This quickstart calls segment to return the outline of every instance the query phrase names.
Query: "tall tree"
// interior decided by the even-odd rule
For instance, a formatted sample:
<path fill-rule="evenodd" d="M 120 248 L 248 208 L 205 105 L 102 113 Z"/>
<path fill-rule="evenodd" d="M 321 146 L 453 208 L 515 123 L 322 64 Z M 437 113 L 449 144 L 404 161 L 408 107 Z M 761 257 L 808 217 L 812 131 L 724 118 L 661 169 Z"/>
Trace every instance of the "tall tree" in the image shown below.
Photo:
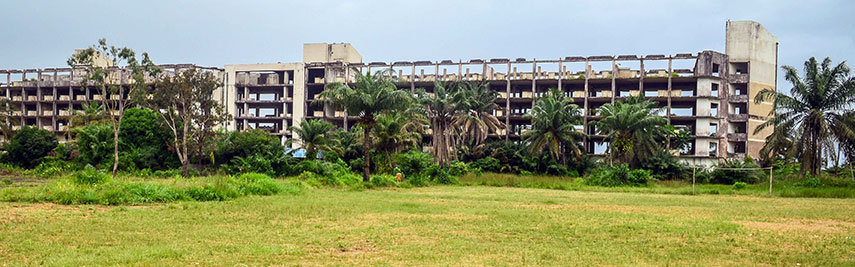
<path fill-rule="evenodd" d="M 609 143 L 609 159 L 629 164 L 633 167 L 637 167 L 643 162 L 657 153 L 662 147 L 661 143 L 674 132 L 664 127 L 667 122 L 666 118 L 656 115 L 660 112 L 656 107 L 656 103 L 646 99 L 642 96 L 635 96 L 622 101 L 618 101 L 614 104 L 608 103 L 598 108 L 597 114 L 603 118 L 592 123 L 599 132 L 605 134 L 605 138 Z"/>
<path fill-rule="evenodd" d="M 304 120 L 300 122 L 300 127 L 290 127 L 290 130 L 294 133 L 299 136 L 299 146 L 305 150 L 306 159 L 311 160 L 315 160 L 317 157 L 317 150 L 325 150 L 330 151 L 334 149 L 330 146 L 331 132 L 335 126 L 330 123 L 322 120 L 314 119 L 316 120 Z"/>
<path fill-rule="evenodd" d="M 17 109 L 10 99 L 6 98 L 2 98 L 0 101 L 0 132 L 3 136 L 3 140 L 8 142 L 11 138 L 14 133 L 12 128 L 16 125 L 20 125 L 20 117 L 13 114 Z"/>
<path fill-rule="evenodd" d="M 436 163 L 443 167 L 448 166 L 454 154 L 452 153 L 453 135 L 452 123 L 463 111 L 462 97 L 453 83 L 444 83 L 436 82 L 434 85 L 434 91 L 431 95 L 423 90 L 417 91 L 418 100 L 424 107 L 426 116 L 430 121 L 430 126 L 432 133 L 432 150 Z"/>
<path fill-rule="evenodd" d="M 455 123 L 459 128 L 462 134 L 462 138 L 468 141 L 468 144 L 472 149 L 483 145 L 489 133 L 497 131 L 506 127 L 493 113 L 499 107 L 496 103 L 498 92 L 489 89 L 486 83 L 480 82 L 462 82 L 457 85 L 460 87 L 459 92 L 463 95 L 460 99 L 464 112 L 458 116 Z"/>
<path fill-rule="evenodd" d="M 382 114 L 404 110 L 411 106 L 412 96 L 410 92 L 397 89 L 396 82 L 390 78 L 391 70 L 379 71 L 372 75 L 371 73 L 362 74 L 359 70 L 355 70 L 355 82 L 351 85 L 343 83 L 333 83 L 328 85 L 326 90 L 320 96 L 328 103 L 344 107 L 348 113 L 358 116 L 358 123 L 364 131 L 363 146 L 364 160 L 363 181 L 370 182 L 370 153 L 372 141 L 370 133 L 376 122 L 376 117 Z"/>
<path fill-rule="evenodd" d="M 190 147 L 203 145 L 206 137 L 211 136 L 218 126 L 228 121 L 230 117 L 225 111 L 223 105 L 213 99 L 213 93 L 220 85 L 219 81 L 211 72 L 194 69 L 178 70 L 173 75 L 162 75 L 158 77 L 156 85 L 150 92 L 150 96 L 145 103 L 158 113 L 163 122 L 173 132 L 173 148 L 182 166 L 182 175 L 186 177 L 189 175 L 188 169 L 191 153 L 196 150 Z"/>
<path fill-rule="evenodd" d="M 522 138 L 528 146 L 529 153 L 536 156 L 546 152 L 551 156 L 553 160 L 560 161 L 565 164 L 568 156 L 579 157 L 583 155 L 580 145 L 584 137 L 584 133 L 576 131 L 574 126 L 582 123 L 582 117 L 577 105 L 572 104 L 570 99 L 565 97 L 558 89 L 552 89 L 547 97 L 541 98 L 535 104 L 530 115 L 525 116 L 531 120 L 532 128 L 524 133 L 523 132 Z M 571 155 L 566 155 L 568 151 Z"/>
<path fill-rule="evenodd" d="M 765 101 L 773 101 L 773 108 L 769 114 L 771 118 L 757 127 L 754 132 L 755 134 L 768 127 L 772 127 L 776 125 L 786 125 L 786 127 L 775 127 L 774 130 L 781 130 L 792 129 L 789 135 L 793 136 L 793 148 L 801 159 L 801 170 L 802 174 L 818 175 L 823 165 L 823 152 L 835 151 L 837 143 L 846 137 L 841 135 L 844 131 L 840 130 L 852 126 L 847 124 L 845 113 L 850 112 L 855 102 L 855 80 L 852 76 L 849 68 L 843 61 L 834 67 L 830 58 L 826 58 L 820 63 L 812 57 L 804 63 L 804 75 L 800 77 L 797 70 L 790 66 L 781 66 L 785 73 L 785 79 L 792 84 L 789 95 L 772 89 L 763 89 L 756 96 L 755 103 L 761 103 Z"/>
<path fill-rule="evenodd" d="M 113 129 L 114 142 L 114 163 L 112 169 L 113 177 L 117 173 L 119 161 L 119 138 L 124 111 L 141 94 L 147 89 L 146 76 L 155 74 L 157 70 L 147 53 L 142 53 L 142 60 L 138 60 L 136 54 L 132 49 L 124 47 L 107 46 L 106 39 L 100 39 L 97 44 L 76 53 L 69 58 L 67 64 L 74 68 L 84 67 L 85 73 L 82 77 L 81 85 L 94 86 L 102 98 L 102 102 L 108 114 L 109 122 Z M 121 84 L 125 71 L 130 73 L 130 81 L 125 86 Z"/>

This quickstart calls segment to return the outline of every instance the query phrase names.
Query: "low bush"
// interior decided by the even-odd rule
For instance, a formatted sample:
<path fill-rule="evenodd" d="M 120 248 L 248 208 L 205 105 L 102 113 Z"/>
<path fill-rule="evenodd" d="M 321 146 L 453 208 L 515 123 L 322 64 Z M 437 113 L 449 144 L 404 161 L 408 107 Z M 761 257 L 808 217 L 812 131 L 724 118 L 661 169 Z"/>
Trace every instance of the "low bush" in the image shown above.
<path fill-rule="evenodd" d="M 433 182 L 440 184 L 458 184 L 458 179 L 454 176 L 450 175 L 448 171 L 435 165 L 431 165 L 426 171 L 425 175 L 430 178 Z"/>
<path fill-rule="evenodd" d="M 133 202 L 140 203 L 172 202 L 185 199 L 186 197 L 181 190 L 180 190 L 159 184 L 143 183 L 132 183 L 125 185 L 126 190 L 135 197 L 134 198 Z"/>
<path fill-rule="evenodd" d="M 500 172 L 501 168 L 501 165 L 498 159 L 491 157 L 486 157 L 484 158 L 478 159 L 478 160 L 470 164 L 471 166 L 482 169 L 481 170 L 481 171 L 488 172 Z"/>
<path fill-rule="evenodd" d="M 606 167 L 597 169 L 587 178 L 586 183 L 590 185 L 610 187 L 621 186 L 647 186 L 652 179 L 650 171 L 641 169 L 630 169 L 628 165 L 624 164 L 619 164 L 612 167 Z"/>
<path fill-rule="evenodd" d="M 758 167 L 749 156 L 744 161 L 732 160 L 726 160 L 719 166 L 725 168 L 730 168 L 727 170 L 717 169 L 712 172 L 709 182 L 717 184 L 732 184 L 736 182 L 742 182 L 750 184 L 758 182 L 761 175 L 762 177 L 762 172 L 757 170 L 751 170 L 750 168 L 759 168 Z M 748 170 L 737 170 L 741 168 L 749 168 Z M 738 169 L 736 170 L 728 170 L 730 169 Z"/>
<path fill-rule="evenodd" d="M 407 153 L 400 153 L 395 156 L 395 160 L 397 167 L 403 175 L 404 177 L 409 178 L 422 175 L 431 164 L 433 158 L 430 154 L 416 151 L 411 151 Z M 362 164 L 362 161 L 358 162 Z"/>
<path fill-rule="evenodd" d="M 240 193 L 234 185 L 230 183 L 216 183 L 214 184 L 210 184 L 200 187 L 191 187 L 186 189 L 185 192 L 188 197 L 194 200 L 201 201 L 220 201 L 229 200 L 240 196 Z"/>
<path fill-rule="evenodd" d="M 72 163 L 68 161 L 63 160 L 50 156 L 49 156 L 44 158 L 40 164 L 30 171 L 33 175 L 44 177 L 48 177 L 59 176 L 69 172 L 75 171 L 79 169 L 78 165 Z"/>
<path fill-rule="evenodd" d="M 470 167 L 467 163 L 459 161 L 454 161 L 449 164 L 448 170 L 448 174 L 452 176 L 460 176 L 468 173 L 473 172 L 477 173 L 480 172 L 480 169 L 474 169 Z"/>
<path fill-rule="evenodd" d="M 733 187 L 734 191 L 735 190 L 745 189 L 747 186 L 748 185 L 744 182 L 735 182 L 732 187 Z"/>
<path fill-rule="evenodd" d="M 396 177 L 391 175 L 382 174 L 380 175 L 376 175 L 372 176 L 369 183 L 365 184 L 365 186 L 369 188 L 382 187 L 386 187 L 395 186 L 397 185 L 396 181 Z"/>
<path fill-rule="evenodd" d="M 104 183 L 110 180 L 110 176 L 90 166 L 81 171 L 75 173 L 71 176 L 72 180 L 75 184 L 82 185 L 95 185 Z"/>
<path fill-rule="evenodd" d="M 245 195 L 271 195 L 276 194 L 282 191 L 282 186 L 270 177 L 264 174 L 254 173 L 241 174 L 237 179 L 240 192 Z"/>

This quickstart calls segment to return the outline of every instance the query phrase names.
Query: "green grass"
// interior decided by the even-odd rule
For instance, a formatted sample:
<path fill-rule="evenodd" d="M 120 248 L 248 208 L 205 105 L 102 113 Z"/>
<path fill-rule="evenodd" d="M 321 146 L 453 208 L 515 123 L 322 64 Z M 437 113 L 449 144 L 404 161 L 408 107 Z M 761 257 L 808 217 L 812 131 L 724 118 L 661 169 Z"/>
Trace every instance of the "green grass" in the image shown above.
<path fill-rule="evenodd" d="M 461 184 L 468 185 L 480 185 L 502 187 L 512 187 L 550 189 L 583 191 L 602 192 L 623 192 L 690 195 L 695 194 L 765 196 L 769 196 L 769 187 L 768 182 L 747 185 L 741 189 L 737 189 L 732 185 L 708 184 L 695 184 L 694 193 L 690 182 L 680 181 L 656 181 L 645 187 L 605 187 L 585 185 L 584 179 L 568 177 L 533 175 L 522 175 L 485 173 L 483 174 L 468 174 L 460 177 Z M 802 180 L 788 179 L 789 180 L 773 181 L 773 196 L 784 197 L 809 197 L 832 198 L 855 198 L 855 187 L 847 180 L 843 180 L 845 186 L 827 186 L 811 187 L 802 185 Z"/>
<path fill-rule="evenodd" d="M 409 189 L 388 188 L 357 191 L 342 189 L 314 189 L 298 195 L 249 196 L 221 202 L 181 202 L 140 206 L 61 205 L 41 203 L 0 203 L 0 261 L 5 265 L 240 265 L 625 265 L 855 265 L 855 199 L 817 199 L 703 195 L 699 196 L 594 192 L 475 186 L 435 186 Z"/>

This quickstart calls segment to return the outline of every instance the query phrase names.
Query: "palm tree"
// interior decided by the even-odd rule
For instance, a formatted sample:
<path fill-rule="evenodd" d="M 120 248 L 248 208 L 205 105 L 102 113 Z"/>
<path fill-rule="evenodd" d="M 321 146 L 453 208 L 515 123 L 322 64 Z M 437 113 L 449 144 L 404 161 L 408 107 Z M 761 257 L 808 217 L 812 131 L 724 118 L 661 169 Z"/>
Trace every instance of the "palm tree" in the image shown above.
<path fill-rule="evenodd" d="M 773 108 L 769 114 L 771 118 L 758 126 L 755 130 L 755 134 L 768 127 L 775 125 L 786 125 L 792 129 L 788 134 L 793 136 L 793 150 L 801 159 L 801 170 L 802 174 L 818 175 L 823 165 L 822 158 L 824 151 L 833 153 L 837 142 L 845 138 L 840 130 L 853 126 L 846 124 L 845 113 L 850 112 L 855 101 L 855 79 L 850 74 L 850 70 L 844 62 L 832 67 L 830 58 L 825 58 L 822 63 L 818 63 L 816 59 L 812 57 L 804 63 L 804 76 L 800 77 L 797 70 L 790 66 L 781 66 L 785 73 L 785 79 L 792 84 L 789 95 L 767 88 L 759 92 L 755 98 L 755 103 L 761 103 L 765 101 L 773 101 Z M 781 130 L 781 126 L 774 129 Z"/>
<path fill-rule="evenodd" d="M 359 141 L 362 136 L 362 130 L 358 127 L 351 127 L 348 131 L 340 128 L 333 130 L 330 134 L 329 146 L 331 147 L 334 152 L 338 154 L 338 157 L 347 162 L 360 156 L 360 145 Z"/>
<path fill-rule="evenodd" d="M 453 155 L 452 151 L 453 137 L 452 123 L 462 112 L 462 97 L 458 92 L 454 84 L 436 82 L 434 85 L 434 92 L 430 94 L 420 90 L 417 94 L 419 102 L 424 106 L 425 113 L 430 121 L 430 126 L 432 133 L 432 151 L 436 162 L 439 166 L 444 167 L 448 166 Z"/>
<path fill-rule="evenodd" d="M 655 155 L 662 147 L 660 143 L 674 132 L 669 132 L 665 126 L 667 119 L 657 115 L 660 111 L 656 108 L 656 103 L 645 99 L 641 96 L 629 97 L 626 101 L 618 101 L 614 104 L 608 103 L 598 108 L 597 115 L 603 117 L 599 120 L 591 123 L 601 133 L 605 134 L 605 140 L 609 142 L 609 158 L 636 167 L 649 158 Z"/>
<path fill-rule="evenodd" d="M 392 162 L 392 153 L 400 152 L 405 149 L 417 146 L 420 142 L 422 136 L 418 129 L 418 125 L 411 123 L 411 117 L 395 113 L 390 114 L 383 114 L 377 117 L 377 122 L 372 130 L 373 137 L 375 141 L 376 148 L 384 153 L 389 170 L 393 169 Z"/>
<path fill-rule="evenodd" d="M 570 100 L 564 97 L 558 89 L 552 89 L 547 97 L 539 99 L 532 109 L 532 113 L 525 116 L 531 120 L 532 128 L 522 134 L 522 138 L 528 146 L 528 152 L 532 155 L 540 155 L 545 152 L 549 153 L 552 159 L 566 164 L 566 160 L 567 156 L 565 151 L 576 157 L 583 155 L 580 144 L 584 137 L 584 133 L 576 131 L 575 125 L 581 124 L 582 118 L 577 105 L 572 104 Z"/>
<path fill-rule="evenodd" d="M 107 115 L 103 105 L 93 101 L 93 102 L 81 104 L 81 110 L 71 110 L 71 116 L 69 119 L 69 124 L 66 133 L 68 138 L 70 139 L 74 129 L 81 128 L 91 124 L 99 124 Z"/>
<path fill-rule="evenodd" d="M 317 158 L 317 150 L 331 150 L 329 143 L 329 134 L 334 127 L 331 123 L 321 120 L 314 119 L 316 120 L 304 120 L 300 122 L 300 127 L 291 126 L 289 129 L 300 137 L 298 142 L 300 143 L 300 148 L 305 149 L 306 153 L 306 159 L 313 160 Z"/>
<path fill-rule="evenodd" d="M 760 160 L 765 165 L 771 165 L 776 160 L 783 160 L 788 161 L 796 157 L 796 152 L 793 148 L 793 141 L 790 135 L 793 127 L 792 123 L 784 123 L 775 126 L 773 133 L 766 137 L 764 146 L 760 149 Z"/>
<path fill-rule="evenodd" d="M 465 112 L 458 117 L 455 124 L 459 126 L 463 139 L 469 141 L 470 148 L 475 148 L 482 145 L 487 138 L 489 133 L 497 131 L 506 127 L 497 117 L 493 115 L 493 111 L 500 107 L 495 103 L 498 92 L 490 90 L 486 83 L 465 82 L 459 84 L 460 92 L 463 96 L 461 100 L 463 108 Z"/>
<path fill-rule="evenodd" d="M 332 83 L 320 95 L 325 101 L 331 104 L 344 107 L 348 114 L 358 115 L 358 123 L 363 129 L 364 134 L 363 143 L 364 162 L 363 177 L 364 182 L 370 181 L 370 153 L 372 141 L 370 133 L 376 122 L 376 117 L 382 114 L 404 110 L 411 106 L 412 96 L 408 91 L 398 90 L 395 82 L 389 78 L 391 70 L 378 71 L 374 75 L 370 73 L 362 74 L 359 70 L 355 70 L 355 82 L 351 85 L 340 83 Z"/>

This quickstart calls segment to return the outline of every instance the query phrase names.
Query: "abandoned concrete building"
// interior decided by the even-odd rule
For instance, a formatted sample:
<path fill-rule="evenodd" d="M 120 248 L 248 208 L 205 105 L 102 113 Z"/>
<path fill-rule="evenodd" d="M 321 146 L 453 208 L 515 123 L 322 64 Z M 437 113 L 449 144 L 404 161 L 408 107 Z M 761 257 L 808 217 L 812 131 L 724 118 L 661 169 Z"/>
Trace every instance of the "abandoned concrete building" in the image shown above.
<path fill-rule="evenodd" d="M 548 59 L 505 58 L 427 61 L 363 62 L 362 57 L 352 45 L 344 43 L 335 44 L 317 43 L 304 45 L 303 62 L 263 64 L 230 64 L 220 68 L 205 68 L 193 65 L 162 65 L 167 70 L 199 68 L 215 73 L 222 81 L 223 87 L 212 96 L 223 104 L 234 119 L 224 126 L 229 130 L 264 129 L 284 141 L 295 136 L 287 129 L 305 119 L 324 119 L 344 128 L 355 125 L 356 117 L 319 102 L 317 96 L 331 82 L 352 82 L 353 71 L 368 72 L 390 70 L 402 90 L 422 88 L 431 93 L 434 82 L 451 81 L 479 81 L 487 83 L 489 88 L 498 92 L 496 116 L 509 127 L 490 134 L 495 139 L 519 140 L 521 134 L 532 126 L 523 115 L 529 112 L 534 102 L 551 88 L 560 89 L 579 106 L 585 120 L 576 128 L 588 134 L 584 146 L 589 154 L 600 155 L 606 152 L 605 137 L 590 125 L 598 119 L 593 111 L 605 103 L 612 103 L 628 96 L 642 95 L 656 101 L 671 125 L 686 130 L 693 138 L 687 149 L 678 152 L 685 161 L 708 165 L 722 158 L 757 157 L 771 129 L 754 134 L 754 128 L 768 119 L 773 104 L 767 102 L 755 103 L 754 96 L 764 88 L 776 89 L 777 39 L 760 24 L 752 21 L 727 21 L 725 52 L 707 51 L 666 55 L 571 56 Z M 9 98 L 18 109 L 13 115 L 20 116 L 21 125 L 40 127 L 55 132 L 63 141 L 70 114 L 89 101 L 103 101 L 98 91 L 78 83 L 79 79 L 71 67 L 21 70 L 0 70 L 0 97 Z M 127 73 L 119 71 L 115 82 L 124 83 L 127 79 Z"/>

